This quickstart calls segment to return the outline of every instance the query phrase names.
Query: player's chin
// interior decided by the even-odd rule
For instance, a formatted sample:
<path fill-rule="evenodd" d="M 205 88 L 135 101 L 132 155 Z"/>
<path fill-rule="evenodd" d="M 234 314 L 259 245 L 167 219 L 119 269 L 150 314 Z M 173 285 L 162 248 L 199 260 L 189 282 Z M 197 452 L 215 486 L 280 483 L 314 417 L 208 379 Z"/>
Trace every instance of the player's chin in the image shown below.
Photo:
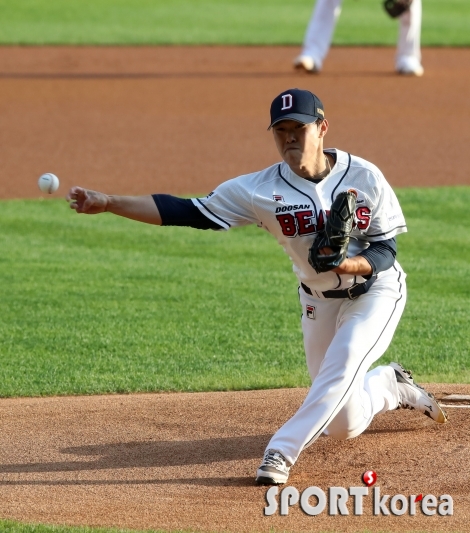
<path fill-rule="evenodd" d="M 289 148 L 284 151 L 284 161 L 289 165 L 295 164 L 299 164 L 302 158 L 302 154 L 300 150 L 296 148 Z"/>

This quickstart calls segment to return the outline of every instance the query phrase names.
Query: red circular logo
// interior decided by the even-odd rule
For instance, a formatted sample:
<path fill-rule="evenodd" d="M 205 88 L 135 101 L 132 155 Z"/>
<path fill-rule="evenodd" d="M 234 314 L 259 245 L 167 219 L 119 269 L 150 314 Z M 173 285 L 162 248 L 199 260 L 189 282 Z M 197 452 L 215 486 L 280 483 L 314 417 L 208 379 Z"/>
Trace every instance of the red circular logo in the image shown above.
<path fill-rule="evenodd" d="M 369 487 L 376 483 L 377 479 L 377 475 L 375 471 L 371 470 L 369 470 L 364 473 L 362 477 L 363 482 Z"/>

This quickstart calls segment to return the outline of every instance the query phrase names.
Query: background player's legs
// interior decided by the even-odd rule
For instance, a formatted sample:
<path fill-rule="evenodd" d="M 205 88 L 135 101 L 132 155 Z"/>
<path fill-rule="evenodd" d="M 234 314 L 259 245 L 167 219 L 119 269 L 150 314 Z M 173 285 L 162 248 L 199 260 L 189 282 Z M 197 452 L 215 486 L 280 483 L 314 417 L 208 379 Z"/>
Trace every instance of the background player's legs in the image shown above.
<path fill-rule="evenodd" d="M 318 373 L 313 379 L 312 386 L 303 404 L 294 416 L 284 424 L 271 440 L 267 448 L 279 450 L 291 464 L 295 463 L 301 451 L 315 441 L 326 428 L 336 437 L 345 438 L 358 435 L 367 428 L 376 413 L 397 407 L 399 399 L 394 372 L 386 367 L 371 374 L 365 379 L 368 369 L 385 351 L 390 343 L 403 311 L 406 299 L 406 291 L 403 271 L 393 268 L 381 274 L 368 293 L 355 300 L 342 300 L 335 321 L 336 332 L 324 356 L 318 350 L 317 341 L 323 342 L 324 331 L 329 336 L 332 331 L 325 326 L 337 301 L 315 300 L 301 291 L 301 301 L 305 315 L 305 306 L 309 304 L 317 307 L 316 319 L 307 323 L 303 317 L 303 328 L 306 335 L 306 353 L 309 370 Z"/>
<path fill-rule="evenodd" d="M 408 74 L 421 75 L 423 71 L 421 64 L 421 53 L 420 44 L 422 11 L 422 0 L 413 0 L 409 10 L 400 16 L 399 23 L 400 23 L 396 57 L 396 70 L 401 73 Z"/>
<path fill-rule="evenodd" d="M 341 12 L 341 8 L 342 0 L 317 0 L 305 34 L 303 48 L 301 54 L 297 60 L 301 57 L 312 58 L 316 70 L 321 70 L 324 59 L 329 51 L 336 22 Z"/>

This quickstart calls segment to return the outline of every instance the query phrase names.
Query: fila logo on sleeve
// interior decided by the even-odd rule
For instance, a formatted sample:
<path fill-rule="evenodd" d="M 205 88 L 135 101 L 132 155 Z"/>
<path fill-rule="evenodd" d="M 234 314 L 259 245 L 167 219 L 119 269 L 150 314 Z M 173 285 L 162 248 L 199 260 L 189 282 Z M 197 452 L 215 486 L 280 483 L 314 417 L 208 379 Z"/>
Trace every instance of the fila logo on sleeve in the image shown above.
<path fill-rule="evenodd" d="M 281 110 L 285 110 L 289 109 L 293 107 L 293 98 L 291 94 L 284 94 L 286 95 L 282 95 L 283 106 L 281 109 Z"/>

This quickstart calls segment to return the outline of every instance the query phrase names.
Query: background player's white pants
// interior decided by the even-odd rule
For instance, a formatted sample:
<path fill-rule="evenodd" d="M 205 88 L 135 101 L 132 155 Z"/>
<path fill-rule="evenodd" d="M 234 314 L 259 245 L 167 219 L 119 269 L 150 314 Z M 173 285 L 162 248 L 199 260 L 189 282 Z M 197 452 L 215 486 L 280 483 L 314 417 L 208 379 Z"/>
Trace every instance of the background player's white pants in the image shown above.
<path fill-rule="evenodd" d="M 325 58 L 329 50 L 331 43 L 335 26 L 341 11 L 342 0 L 317 0 L 307 28 L 303 46 L 302 54 L 311 57 L 314 61 L 317 68 L 321 69 Z M 399 32 L 396 59 L 396 69 L 413 69 L 421 65 L 421 52 L 420 47 L 422 4 L 422 0 L 413 0 L 410 10 L 404 13 L 399 19 Z M 377 9 L 383 9 L 378 2 Z M 388 16 L 385 12 L 383 16 Z"/>
<path fill-rule="evenodd" d="M 369 425 L 375 415 L 397 407 L 399 400 L 398 390 L 394 370 L 388 366 L 380 366 L 367 373 L 369 368 L 388 348 L 403 311 L 406 300 L 405 274 L 396 262 L 390 270 L 381 273 L 368 292 L 355 300 L 313 298 L 300 289 L 300 299 L 303 311 L 302 324 L 308 369 L 312 380 L 312 386 L 303 404 L 294 416 L 284 424 L 272 438 L 267 447 L 281 451 L 290 464 L 294 464 L 302 450 L 311 444 L 324 432 L 335 438 L 342 439 L 352 438 L 362 433 Z M 307 318 L 306 305 L 315 306 L 315 319 Z"/>

